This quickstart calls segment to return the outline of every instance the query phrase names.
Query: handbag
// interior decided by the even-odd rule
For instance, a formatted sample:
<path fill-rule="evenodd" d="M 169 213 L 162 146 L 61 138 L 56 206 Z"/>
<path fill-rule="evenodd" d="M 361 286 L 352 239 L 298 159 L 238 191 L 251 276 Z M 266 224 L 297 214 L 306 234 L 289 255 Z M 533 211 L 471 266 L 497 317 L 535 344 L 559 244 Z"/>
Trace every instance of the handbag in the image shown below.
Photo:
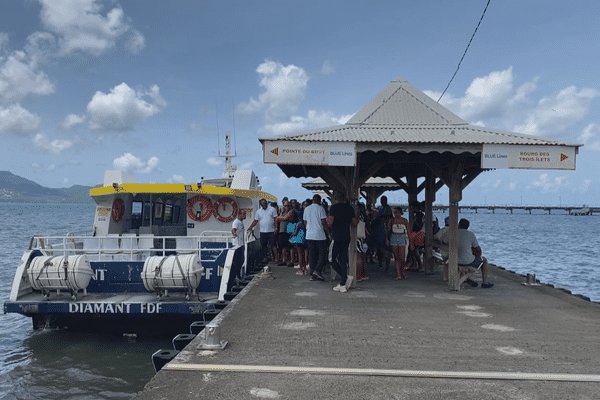
<path fill-rule="evenodd" d="M 357 225 L 357 239 L 365 239 L 366 237 L 365 221 L 360 220 Z"/>
<path fill-rule="evenodd" d="M 288 223 L 287 226 L 287 233 L 292 234 L 293 234 L 296 228 L 297 223 Z"/>
<path fill-rule="evenodd" d="M 293 244 L 299 244 L 303 245 L 305 241 L 305 231 L 302 229 L 298 229 L 298 231 L 295 236 L 294 233 L 296 229 L 296 228 L 299 223 L 289 223 L 287 227 L 287 232 L 291 235 L 289 239 L 289 242 Z"/>

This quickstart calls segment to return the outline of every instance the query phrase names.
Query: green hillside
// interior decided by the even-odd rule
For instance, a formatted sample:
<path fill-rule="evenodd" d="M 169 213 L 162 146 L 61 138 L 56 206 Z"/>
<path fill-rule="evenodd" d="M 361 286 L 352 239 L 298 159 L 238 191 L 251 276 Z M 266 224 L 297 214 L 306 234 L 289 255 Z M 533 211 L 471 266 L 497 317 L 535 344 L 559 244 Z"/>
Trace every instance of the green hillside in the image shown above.
<path fill-rule="evenodd" d="M 69 188 L 47 188 L 25 178 L 15 175 L 8 171 L 0 171 L 0 202 L 32 202 L 36 203 L 40 202 L 47 203 L 81 203 L 92 202 L 89 193 L 90 187 L 78 185 L 75 185 Z"/>

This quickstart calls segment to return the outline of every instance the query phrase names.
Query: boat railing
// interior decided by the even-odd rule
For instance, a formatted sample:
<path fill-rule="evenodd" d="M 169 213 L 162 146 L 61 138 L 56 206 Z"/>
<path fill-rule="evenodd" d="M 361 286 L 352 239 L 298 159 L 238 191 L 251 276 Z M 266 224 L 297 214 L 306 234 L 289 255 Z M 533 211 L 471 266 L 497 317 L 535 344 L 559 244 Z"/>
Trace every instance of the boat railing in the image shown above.
<path fill-rule="evenodd" d="M 152 255 L 164 256 L 173 255 L 198 254 L 201 261 L 213 260 L 215 256 L 207 255 L 218 253 L 228 249 L 234 248 L 234 238 L 230 231 L 207 231 L 198 236 L 158 236 L 151 234 L 138 234 L 133 233 L 109 234 L 102 236 L 68 234 L 63 236 L 33 236 L 30 241 L 29 250 L 38 250 L 44 255 L 53 256 L 86 255 L 89 260 L 98 261 L 104 260 L 109 261 L 117 260 L 128 261 L 143 260 Z"/>

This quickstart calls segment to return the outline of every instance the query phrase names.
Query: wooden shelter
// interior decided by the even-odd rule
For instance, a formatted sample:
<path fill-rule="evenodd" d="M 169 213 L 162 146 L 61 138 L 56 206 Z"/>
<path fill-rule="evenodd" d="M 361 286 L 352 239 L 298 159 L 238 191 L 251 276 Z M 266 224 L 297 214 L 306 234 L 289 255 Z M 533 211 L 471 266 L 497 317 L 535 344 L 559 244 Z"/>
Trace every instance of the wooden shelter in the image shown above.
<path fill-rule="evenodd" d="M 400 77 L 391 82 L 345 124 L 274 138 L 262 138 L 264 163 L 276 163 L 288 177 L 320 177 L 335 191 L 341 191 L 351 203 L 358 201 L 360 187 L 371 177 L 391 177 L 408 195 L 409 203 L 416 200 L 419 193 L 425 190 L 426 237 L 425 260 L 426 271 L 433 272 L 432 245 L 432 206 L 437 191 L 445 184 L 449 189 L 450 230 L 449 289 L 459 290 L 457 251 L 458 205 L 462 198 L 462 191 L 483 171 L 490 168 L 551 168 L 574 169 L 576 155 L 580 146 L 537 137 L 470 125 Z M 355 251 L 350 253 L 350 275 L 355 276 Z M 351 243 L 356 242 L 354 230 Z"/>

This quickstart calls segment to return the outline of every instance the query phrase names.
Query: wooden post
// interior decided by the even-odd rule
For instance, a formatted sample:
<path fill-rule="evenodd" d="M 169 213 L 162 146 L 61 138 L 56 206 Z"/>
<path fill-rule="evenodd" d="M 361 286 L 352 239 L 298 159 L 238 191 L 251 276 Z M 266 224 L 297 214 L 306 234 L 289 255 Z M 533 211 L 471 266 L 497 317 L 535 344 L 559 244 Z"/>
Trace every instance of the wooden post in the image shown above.
<path fill-rule="evenodd" d="M 462 199 L 462 166 L 455 155 L 450 165 L 449 209 L 449 227 L 450 231 L 449 240 L 449 275 L 448 284 L 449 290 L 456 291 L 460 290 L 458 268 L 458 227 L 459 203 Z"/>
<path fill-rule="evenodd" d="M 433 235 L 433 203 L 435 200 L 435 177 L 432 172 L 428 169 L 426 177 L 425 206 L 426 225 L 425 232 L 424 264 L 425 274 L 434 274 L 434 264 L 432 247 Z"/>
<path fill-rule="evenodd" d="M 348 167 L 346 171 L 347 175 L 346 196 L 352 206 L 354 204 L 353 208 L 356 216 L 358 209 L 358 202 L 360 195 L 360 188 L 364 182 L 361 182 L 359 175 L 360 158 L 360 154 L 357 154 L 357 165 L 354 167 Z M 353 280 L 349 287 L 355 287 L 354 283 L 356 282 L 357 252 L 356 248 L 357 238 L 357 227 L 351 225 L 350 233 L 349 256 L 349 262 L 348 275 L 352 276 Z"/>
<path fill-rule="evenodd" d="M 408 201 L 409 207 L 408 206 L 409 214 L 409 218 L 408 218 L 411 230 L 414 223 L 413 210 L 410 204 L 417 201 L 417 194 L 418 196 L 417 187 L 417 178 L 412 176 L 407 178 L 407 184 L 409 189 L 407 193 L 408 197 Z"/>

